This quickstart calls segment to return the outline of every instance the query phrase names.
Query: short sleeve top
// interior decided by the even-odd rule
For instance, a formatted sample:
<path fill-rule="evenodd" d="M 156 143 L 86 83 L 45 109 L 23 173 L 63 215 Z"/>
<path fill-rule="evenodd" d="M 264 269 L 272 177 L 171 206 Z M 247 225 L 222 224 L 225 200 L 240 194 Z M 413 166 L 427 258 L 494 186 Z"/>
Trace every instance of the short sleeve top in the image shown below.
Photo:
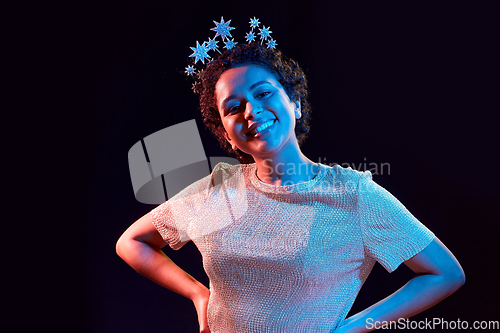
<path fill-rule="evenodd" d="M 329 332 L 339 326 L 349 311 L 361 287 L 377 260 L 389 273 L 425 248 L 434 239 L 434 234 L 414 217 L 394 196 L 373 181 L 371 173 L 322 164 L 317 175 L 309 181 L 285 186 L 268 185 L 257 178 L 255 164 L 231 165 L 220 162 L 210 175 L 192 184 L 166 202 L 151 211 L 152 222 L 165 240 L 174 249 L 180 249 L 187 241 L 193 241 L 202 254 L 204 268 L 210 280 L 211 293 L 208 308 L 208 321 L 211 332 Z"/>

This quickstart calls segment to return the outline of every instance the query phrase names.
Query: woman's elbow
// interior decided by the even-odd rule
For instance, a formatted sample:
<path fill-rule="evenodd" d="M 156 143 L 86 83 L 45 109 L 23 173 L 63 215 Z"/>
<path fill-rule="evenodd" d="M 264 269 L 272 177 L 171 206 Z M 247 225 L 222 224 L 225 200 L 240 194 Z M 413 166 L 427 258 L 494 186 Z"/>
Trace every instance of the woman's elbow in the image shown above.
<path fill-rule="evenodd" d="M 456 277 L 456 283 L 458 287 L 456 288 L 458 289 L 464 285 L 466 280 L 465 274 L 462 268 L 460 266 L 460 271 L 458 275 Z"/>
<path fill-rule="evenodd" d="M 115 245 L 115 249 L 116 253 L 120 258 L 124 259 L 127 249 L 128 246 L 127 245 L 129 240 L 124 233 L 117 241 Z"/>
<path fill-rule="evenodd" d="M 449 286 L 451 293 L 453 293 L 464 285 L 466 280 L 465 274 L 461 266 L 457 263 L 457 266 L 447 272 L 446 272 L 445 276 L 447 281 L 447 285 Z"/>

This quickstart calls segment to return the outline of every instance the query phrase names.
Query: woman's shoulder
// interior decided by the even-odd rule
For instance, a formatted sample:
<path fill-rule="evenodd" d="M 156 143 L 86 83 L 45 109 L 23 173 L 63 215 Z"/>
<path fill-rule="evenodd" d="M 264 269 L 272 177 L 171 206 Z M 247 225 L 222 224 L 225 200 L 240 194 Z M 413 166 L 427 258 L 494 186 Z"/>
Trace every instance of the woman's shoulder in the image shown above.
<path fill-rule="evenodd" d="M 357 195 L 363 188 L 370 187 L 367 185 L 372 183 L 372 175 L 370 171 L 361 171 L 348 167 L 343 167 L 337 164 L 330 165 L 326 164 L 321 164 L 324 172 L 320 186 L 323 190 L 330 191 L 337 193 L 352 194 Z"/>
<path fill-rule="evenodd" d="M 224 161 L 220 161 L 214 166 L 211 174 L 212 186 L 216 186 L 224 181 L 231 179 L 237 180 L 245 177 L 248 173 L 254 166 L 254 164 L 241 164 L 237 163 L 233 164 L 233 162 L 229 163 Z"/>
<path fill-rule="evenodd" d="M 214 166 L 212 171 L 212 175 L 221 173 L 228 174 L 232 174 L 239 173 L 247 169 L 251 168 L 254 164 L 240 164 L 236 162 L 232 162 L 220 161 Z"/>
<path fill-rule="evenodd" d="M 236 170 L 242 169 L 249 166 L 249 164 L 241 164 L 234 159 L 230 158 L 222 160 L 223 159 L 218 159 L 214 161 L 212 161 L 212 166 L 215 161 L 215 166 L 213 166 L 213 169 L 212 173 L 219 172 L 233 172 Z"/>
<path fill-rule="evenodd" d="M 354 169 L 350 167 L 343 167 L 338 164 L 321 164 L 321 166 L 325 168 L 325 171 L 328 177 L 337 181 L 352 182 L 358 182 L 362 178 L 368 177 L 371 178 L 371 171 L 361 171 Z"/>

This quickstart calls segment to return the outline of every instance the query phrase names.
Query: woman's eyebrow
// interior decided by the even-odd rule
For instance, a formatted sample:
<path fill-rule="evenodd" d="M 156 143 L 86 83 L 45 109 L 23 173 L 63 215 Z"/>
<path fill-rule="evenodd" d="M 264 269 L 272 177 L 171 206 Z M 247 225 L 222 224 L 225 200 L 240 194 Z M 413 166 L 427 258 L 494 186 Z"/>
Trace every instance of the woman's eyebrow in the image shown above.
<path fill-rule="evenodd" d="M 266 81 L 260 80 L 262 81 L 259 81 L 253 84 L 250 88 L 250 90 L 251 90 L 255 89 L 257 86 L 268 83 L 270 82 Z"/>

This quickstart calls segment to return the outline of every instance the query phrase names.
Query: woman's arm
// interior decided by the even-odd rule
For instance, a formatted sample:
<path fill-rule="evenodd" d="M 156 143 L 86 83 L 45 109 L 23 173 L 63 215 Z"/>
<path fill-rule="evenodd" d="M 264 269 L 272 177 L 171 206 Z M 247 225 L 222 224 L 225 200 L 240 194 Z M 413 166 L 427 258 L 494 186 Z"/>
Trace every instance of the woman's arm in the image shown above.
<path fill-rule="evenodd" d="M 334 332 L 367 332 L 375 329 L 373 323 L 396 321 L 400 318 L 407 318 L 417 314 L 433 306 L 459 289 L 465 283 L 465 275 L 459 263 L 453 255 L 439 239 L 435 238 L 426 248 L 404 263 L 417 274 L 417 275 L 401 288 L 389 296 L 359 313 L 347 318 L 343 325 Z"/>
<path fill-rule="evenodd" d="M 124 261 L 141 274 L 156 283 L 168 289 L 192 300 L 197 310 L 200 327 L 200 332 L 210 332 L 208 328 L 206 311 L 210 292 L 205 286 L 183 270 L 164 254 L 161 250 L 166 244 L 152 223 L 148 213 L 131 225 L 122 235 L 117 242 L 116 247 L 116 252 Z"/>

